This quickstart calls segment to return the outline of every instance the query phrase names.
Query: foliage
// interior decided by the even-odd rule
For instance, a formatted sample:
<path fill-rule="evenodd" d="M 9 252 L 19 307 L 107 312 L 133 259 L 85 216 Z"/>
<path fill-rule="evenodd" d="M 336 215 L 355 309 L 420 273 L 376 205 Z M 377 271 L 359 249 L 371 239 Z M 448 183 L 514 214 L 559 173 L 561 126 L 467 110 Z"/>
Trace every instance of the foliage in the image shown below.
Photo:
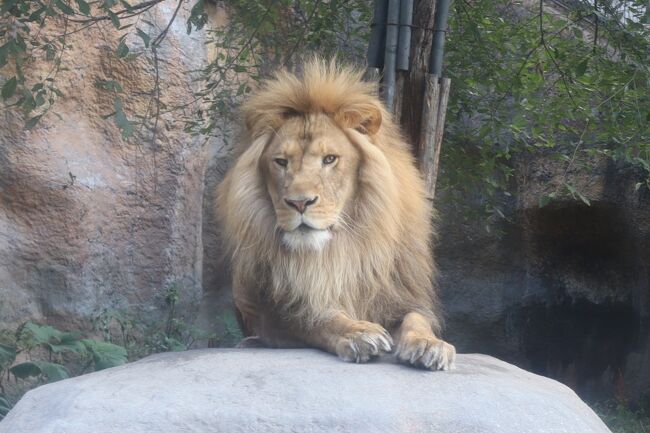
<path fill-rule="evenodd" d="M 650 417 L 642 410 L 632 410 L 624 401 L 616 400 L 612 400 L 604 403 L 598 403 L 593 405 L 594 410 L 614 433 L 646 433 L 650 431 Z"/>
<path fill-rule="evenodd" d="M 221 335 L 203 330 L 185 321 L 179 314 L 178 303 L 183 298 L 183 286 L 175 281 L 163 291 L 160 301 L 165 315 L 163 320 L 144 321 L 135 313 L 105 309 L 94 315 L 92 321 L 96 331 L 102 335 L 103 339 L 90 339 L 75 331 L 62 331 L 51 326 L 27 322 L 14 331 L 0 330 L 0 420 L 8 412 L 12 404 L 27 390 L 43 384 L 90 372 L 121 365 L 130 360 L 135 360 L 157 352 L 189 350 L 198 342 L 211 347 L 232 345 L 242 338 L 234 316 L 226 312 L 222 317 L 224 331 Z M 18 381 L 7 388 L 9 377 Z"/>
<path fill-rule="evenodd" d="M 588 168 L 591 162 L 603 157 L 637 166 L 646 175 L 640 181 L 650 187 L 650 61 L 650 27 L 643 25 L 646 1 L 598 2 L 600 9 L 594 10 L 593 2 L 573 1 L 571 12 L 553 12 L 546 7 L 555 3 L 540 1 L 538 11 L 525 9 L 520 1 L 459 0 L 454 3 L 446 59 L 448 75 L 452 78 L 452 92 L 449 104 L 441 166 L 443 170 L 441 187 L 450 203 L 474 203 L 486 214 L 502 214 L 503 206 L 513 192 L 512 177 L 516 159 L 523 156 L 529 162 L 534 155 L 553 155 L 565 168 L 565 176 L 554 185 L 554 192 L 542 200 L 541 205 L 563 194 L 588 203 L 587 199 L 569 180 L 566 173 L 575 168 Z"/>
<path fill-rule="evenodd" d="M 200 80 L 203 88 L 196 96 L 206 108 L 198 111 L 186 120 L 187 129 L 195 133 L 206 134 L 218 133 L 227 135 L 242 98 L 260 78 L 283 66 L 292 67 L 300 60 L 314 53 L 319 53 L 327 57 L 337 56 L 349 61 L 358 61 L 364 54 L 370 19 L 370 2 L 359 0 L 334 1 L 306 0 L 274 0 L 234 1 L 227 1 L 230 13 L 228 26 L 210 30 L 209 43 L 216 53 L 214 60 L 202 71 Z"/>
<path fill-rule="evenodd" d="M 138 359 L 153 353 L 169 351 L 180 351 L 192 349 L 199 343 L 203 346 L 215 347 L 224 346 L 231 346 L 243 337 L 231 312 L 224 312 L 221 318 L 223 324 L 224 332 L 220 335 L 214 332 L 208 332 L 187 321 L 179 312 L 177 306 L 183 295 L 183 289 L 180 283 L 174 282 L 167 287 L 162 296 L 161 303 L 165 316 L 164 320 L 154 320 L 146 321 L 140 318 L 136 313 L 122 310 L 106 309 L 97 312 L 92 319 L 95 329 L 102 334 L 105 341 L 117 344 L 125 348 L 130 359 Z"/>
<path fill-rule="evenodd" d="M 0 97 L 11 107 L 21 109 L 25 116 L 27 129 L 33 128 L 62 95 L 56 84 L 57 75 L 65 66 L 64 54 L 70 47 L 69 37 L 75 33 L 86 32 L 105 23 L 111 23 L 119 39 L 113 50 L 113 58 L 128 62 L 144 56 L 156 78 L 150 96 L 152 103 L 146 113 L 127 113 L 126 100 L 134 95 L 126 94 L 117 80 L 107 80 L 103 77 L 94 77 L 96 86 L 112 95 L 114 110 L 104 116 L 113 119 L 126 140 L 142 125 L 151 130 L 154 142 L 161 112 L 176 111 L 182 115 L 188 105 L 201 107 L 184 118 L 186 128 L 193 133 L 207 135 L 226 132 L 240 98 L 251 89 L 249 85 L 272 67 L 292 64 L 293 60 L 309 52 L 318 51 L 326 54 L 343 53 L 346 58 L 359 58 L 364 48 L 364 35 L 368 32 L 369 4 L 361 0 L 282 0 L 228 1 L 223 4 L 229 13 L 229 24 L 222 28 L 210 29 L 211 41 L 216 57 L 200 74 L 203 88 L 191 103 L 172 107 L 164 106 L 161 100 L 157 50 L 164 43 L 167 33 L 187 0 L 180 0 L 167 26 L 161 31 L 145 14 L 164 0 L 150 0 L 132 4 L 125 0 L 102 0 L 95 2 L 80 0 L 5 0 L 0 9 L 0 72 L 8 78 L 1 86 Z M 214 11 L 217 6 L 205 0 L 191 0 L 191 13 L 186 22 L 187 34 L 206 27 L 210 10 Z M 47 65 L 47 72 L 37 77 L 29 71 L 40 70 Z"/>
<path fill-rule="evenodd" d="M 10 377 L 25 381 L 23 388 L 27 388 L 64 379 L 74 375 L 82 374 L 90 370 L 95 371 L 123 364 L 127 361 L 127 353 L 123 347 L 109 343 L 85 338 L 78 332 L 66 332 L 47 325 L 43 325 L 32 322 L 26 322 L 13 334 L 6 332 L 0 333 L 0 420 L 4 417 L 11 407 L 11 401 L 5 390 Z"/>

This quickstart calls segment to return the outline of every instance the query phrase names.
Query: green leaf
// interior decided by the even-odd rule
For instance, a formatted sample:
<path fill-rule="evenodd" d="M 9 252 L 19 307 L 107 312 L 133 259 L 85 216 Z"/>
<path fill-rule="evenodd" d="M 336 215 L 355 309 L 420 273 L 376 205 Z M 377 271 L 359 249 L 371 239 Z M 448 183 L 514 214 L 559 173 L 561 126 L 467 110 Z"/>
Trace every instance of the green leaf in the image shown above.
<path fill-rule="evenodd" d="M 587 69 L 589 61 L 589 58 L 587 57 L 579 63 L 576 67 L 575 72 L 577 77 L 580 77 L 584 75 Z"/>
<path fill-rule="evenodd" d="M 48 380 L 52 382 L 62 380 L 70 377 L 68 370 L 63 366 L 59 364 L 52 363 L 46 362 L 37 362 L 37 364 L 41 370 L 42 374 L 46 376 Z"/>
<path fill-rule="evenodd" d="M 142 39 L 145 46 L 147 49 L 149 46 L 150 40 L 150 36 L 139 28 L 136 28 L 137 33 L 140 38 Z"/>
<path fill-rule="evenodd" d="M 198 0 L 192 8 L 189 16 L 187 20 L 187 33 L 190 34 L 193 26 L 197 31 L 203 28 L 207 22 L 207 15 L 204 4 L 204 0 Z"/>
<path fill-rule="evenodd" d="M 590 202 L 584 195 L 571 185 L 565 182 L 565 186 L 572 196 L 574 198 L 578 198 L 584 203 L 588 206 L 590 206 Z"/>
<path fill-rule="evenodd" d="M 81 340 L 85 346 L 92 355 L 94 364 L 94 368 L 96 371 L 125 364 L 128 360 L 127 352 L 125 348 L 111 343 L 87 339 Z"/>
<path fill-rule="evenodd" d="M 48 343 L 53 339 L 59 336 L 60 331 L 50 326 L 38 324 L 30 321 L 24 324 L 20 333 L 20 340 L 30 345 L 27 347 L 34 347 L 43 344 Z"/>
<path fill-rule="evenodd" d="M 11 98 L 15 93 L 17 86 L 17 79 L 15 76 L 6 81 L 2 88 L 1 93 L 3 99 L 5 100 Z"/>
<path fill-rule="evenodd" d="M 34 128 L 38 123 L 42 117 L 42 115 L 38 115 L 31 118 L 26 122 L 25 127 L 26 130 L 30 130 Z"/>
<path fill-rule="evenodd" d="M 100 88 L 106 90 L 113 91 L 119 93 L 123 91 L 122 87 L 121 87 L 120 83 L 114 80 L 105 80 L 98 79 L 94 83 L 97 88 Z"/>
<path fill-rule="evenodd" d="M 87 2 L 83 0 L 75 0 L 77 4 L 79 11 L 83 14 L 88 16 L 89 14 L 90 16 L 90 8 Z"/>
<path fill-rule="evenodd" d="M 52 342 L 47 344 L 47 348 L 48 346 L 52 352 L 57 353 L 67 352 L 82 353 L 85 351 L 85 347 L 83 345 L 80 340 L 82 334 L 76 333 L 63 333 L 57 340 L 57 342 Z"/>
<path fill-rule="evenodd" d="M 8 400 L 4 394 L 0 394 L 0 421 L 5 417 L 10 410 L 11 409 L 11 405 Z"/>
<path fill-rule="evenodd" d="M 122 58 L 129 54 L 129 49 L 124 40 L 122 40 L 119 44 L 117 48 L 116 53 L 119 58 Z"/>
<path fill-rule="evenodd" d="M 227 334 L 231 336 L 236 339 L 240 340 L 244 338 L 244 336 L 238 323 L 237 319 L 231 311 L 227 311 L 223 313 L 221 318 L 225 328 Z"/>
<path fill-rule="evenodd" d="M 13 7 L 17 5 L 19 0 L 5 0 L 2 2 L 2 6 L 0 9 L 0 13 L 5 13 L 11 10 Z"/>
<path fill-rule="evenodd" d="M 187 346 L 177 339 L 172 337 L 165 337 L 163 343 L 162 341 L 162 346 L 165 350 L 175 352 L 183 351 L 187 350 Z"/>
<path fill-rule="evenodd" d="M 20 341 L 28 347 L 44 346 L 55 352 L 61 352 L 70 351 L 79 353 L 79 341 L 82 335 L 77 332 L 64 332 L 50 326 L 37 324 L 33 322 L 27 322 L 23 327 L 20 337 Z M 37 123 L 41 116 L 39 115 L 29 121 L 25 128 L 30 128 Z"/>
<path fill-rule="evenodd" d="M 16 355 L 16 348 L 11 346 L 0 344 L 0 371 L 4 365 L 5 366 L 9 365 L 14 362 Z"/>
<path fill-rule="evenodd" d="M 34 361 L 28 361 L 16 365 L 9 370 L 16 378 L 24 379 L 31 377 L 45 376 L 51 382 L 57 381 L 68 378 L 70 375 L 66 368 L 62 365 L 48 362 Z"/>
<path fill-rule="evenodd" d="M 576 26 L 572 29 L 576 38 L 582 39 L 583 37 L 583 30 Z"/>
<path fill-rule="evenodd" d="M 0 46 L 0 68 L 4 66 L 7 62 L 8 57 L 13 48 L 14 44 L 12 40 L 10 40 L 4 44 Z"/>
<path fill-rule="evenodd" d="M 108 9 L 107 13 L 113 25 L 116 29 L 119 29 L 120 27 L 120 21 L 117 15 L 111 11 L 109 10 Z"/>
<path fill-rule="evenodd" d="M 55 5 L 61 10 L 64 14 L 71 15 L 75 14 L 75 11 L 67 4 L 62 0 L 54 0 Z"/>
<path fill-rule="evenodd" d="M 121 99 L 119 97 L 115 99 L 114 103 L 115 113 L 115 121 L 118 127 L 122 132 L 122 137 L 126 139 L 133 133 L 133 128 L 131 123 L 126 116 L 126 114 L 124 113 Z"/>
<path fill-rule="evenodd" d="M 32 362 L 26 362 L 15 365 L 9 371 L 16 377 L 21 379 L 25 379 L 29 377 L 36 377 L 41 375 L 41 370 L 36 363 Z"/>
<path fill-rule="evenodd" d="M 555 193 L 549 193 L 551 194 L 543 195 L 539 200 L 539 207 L 541 208 L 546 206 L 552 201 L 555 199 L 556 195 Z"/>

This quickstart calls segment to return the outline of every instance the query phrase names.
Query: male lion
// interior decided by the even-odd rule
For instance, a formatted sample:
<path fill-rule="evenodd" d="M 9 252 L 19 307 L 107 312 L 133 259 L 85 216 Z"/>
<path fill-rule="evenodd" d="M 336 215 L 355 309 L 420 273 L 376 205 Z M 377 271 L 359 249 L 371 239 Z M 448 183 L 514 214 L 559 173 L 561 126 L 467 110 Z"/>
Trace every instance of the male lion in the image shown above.
<path fill-rule="evenodd" d="M 452 368 L 455 355 L 454 347 L 438 338 L 441 322 L 432 281 L 435 269 L 431 256 L 431 213 L 422 182 L 408 148 L 386 110 L 374 93 L 374 84 L 362 82 L 360 72 L 315 60 L 305 64 L 301 75 L 282 72 L 267 82 L 243 107 L 248 136 L 235 163 L 218 189 L 217 209 L 223 224 L 224 240 L 233 265 L 233 294 L 245 334 L 270 347 L 314 346 L 335 354 L 347 361 L 365 362 L 383 352 L 394 351 L 400 361 L 433 370 Z"/>

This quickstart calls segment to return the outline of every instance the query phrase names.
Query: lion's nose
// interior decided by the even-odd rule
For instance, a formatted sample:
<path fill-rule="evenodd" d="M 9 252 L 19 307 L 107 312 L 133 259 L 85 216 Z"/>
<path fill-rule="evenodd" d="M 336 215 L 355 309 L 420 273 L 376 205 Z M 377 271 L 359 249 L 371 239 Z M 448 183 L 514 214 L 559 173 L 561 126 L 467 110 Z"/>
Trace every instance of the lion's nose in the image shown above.
<path fill-rule="evenodd" d="M 291 207 L 295 208 L 299 212 L 302 214 L 305 212 L 307 207 L 316 203 L 318 199 L 318 196 L 311 198 L 307 198 L 293 199 L 285 198 L 285 202 Z"/>

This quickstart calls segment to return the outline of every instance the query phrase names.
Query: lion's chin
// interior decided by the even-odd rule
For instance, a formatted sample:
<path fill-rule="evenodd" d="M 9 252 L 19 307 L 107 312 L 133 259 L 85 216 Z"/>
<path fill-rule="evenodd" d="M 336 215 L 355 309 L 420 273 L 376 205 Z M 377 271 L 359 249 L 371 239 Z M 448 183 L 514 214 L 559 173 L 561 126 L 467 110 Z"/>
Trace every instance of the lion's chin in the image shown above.
<path fill-rule="evenodd" d="M 302 226 L 292 231 L 284 232 L 282 238 L 283 244 L 292 251 L 314 251 L 318 252 L 323 250 L 332 237 L 331 230 L 305 229 Z"/>

